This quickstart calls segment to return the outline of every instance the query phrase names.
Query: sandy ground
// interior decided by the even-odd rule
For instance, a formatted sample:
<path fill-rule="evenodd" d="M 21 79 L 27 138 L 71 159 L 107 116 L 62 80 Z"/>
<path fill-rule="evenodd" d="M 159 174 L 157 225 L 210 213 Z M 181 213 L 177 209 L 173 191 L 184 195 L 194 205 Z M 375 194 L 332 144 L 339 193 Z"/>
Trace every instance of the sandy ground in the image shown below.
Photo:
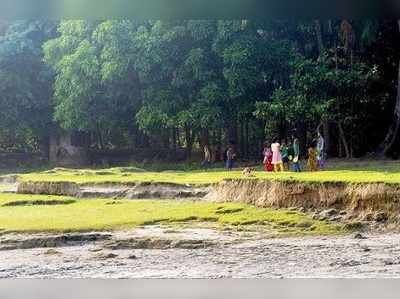
<path fill-rule="evenodd" d="M 342 278 L 368 278 L 400 277 L 400 234 L 365 235 L 366 239 L 359 239 L 351 235 L 339 237 L 314 237 L 271 239 L 260 233 L 224 232 L 208 229 L 183 229 L 178 232 L 171 229 L 154 226 L 125 232 L 109 233 L 110 239 L 106 240 L 88 241 L 76 244 L 60 244 L 55 248 L 40 248 L 5 250 L 0 250 L 0 278 L 211 278 L 282 278 L 286 277 L 305 278 L 323 278 L 327 277 Z M 131 240 L 144 239 L 174 240 L 175 248 L 161 249 L 152 249 L 150 245 L 143 249 L 130 248 Z M 46 235 L 4 235 L 0 241 L 3 246 L 11 241 L 35 238 L 39 239 Z M 191 249 L 189 244 L 204 241 L 207 246 L 195 246 Z M 111 247 L 106 244 L 118 244 L 122 242 L 129 245 L 122 248 L 118 246 Z M 184 250 L 178 241 L 186 240 L 189 245 Z"/>
<path fill-rule="evenodd" d="M 17 184 L 13 183 L 0 183 L 0 193 L 16 193 L 17 189 Z"/>
<path fill-rule="evenodd" d="M 207 228 L 187 228 L 176 231 L 172 228 L 149 226 L 149 227 L 122 232 L 97 233 L 92 232 L 84 238 L 78 234 L 74 236 L 37 234 L 25 235 L 0 235 L 0 278 L 328 278 L 400 278 L 400 233 L 365 234 L 365 238 L 356 238 L 352 235 L 336 237 L 269 238 L 266 233 L 256 232 L 251 233 L 247 232 L 219 231 Z M 101 189 L 88 187 L 83 191 L 89 195 L 98 194 L 114 196 L 127 190 L 105 188 Z M 15 192 L 16 184 L 4 183 L 0 185 L 0 192 Z"/>

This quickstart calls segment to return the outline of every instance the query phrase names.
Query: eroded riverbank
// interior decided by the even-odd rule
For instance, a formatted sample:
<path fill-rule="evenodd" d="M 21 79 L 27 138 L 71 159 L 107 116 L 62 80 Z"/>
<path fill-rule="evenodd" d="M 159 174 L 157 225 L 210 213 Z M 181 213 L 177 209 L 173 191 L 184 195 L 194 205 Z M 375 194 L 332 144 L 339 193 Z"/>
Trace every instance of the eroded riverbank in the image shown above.
<path fill-rule="evenodd" d="M 400 234 L 394 233 L 320 237 L 284 238 L 270 238 L 259 232 L 218 231 L 206 228 L 185 228 L 178 231 L 168 228 L 149 226 L 150 227 L 115 233 L 105 233 L 108 237 L 89 240 L 74 244 L 59 244 L 55 247 L 4 250 L 0 251 L 0 278 L 166 278 L 220 278 L 224 277 L 245 278 L 320 277 L 352 278 L 381 277 L 400 278 Z M 6 235 L 1 238 L 22 240 L 36 236 Z"/>
<path fill-rule="evenodd" d="M 396 185 L 374 184 L 315 183 L 286 182 L 245 179 L 226 180 L 217 184 L 203 185 L 180 184 L 165 182 L 142 182 L 127 184 L 79 184 L 72 182 L 24 182 L 20 185 L 15 177 L 2 182 L 3 202 L 1 206 L 5 225 L 0 228 L 0 278 L 225 278 L 335 277 L 339 278 L 400 277 L 400 233 L 388 233 L 388 228 L 398 229 L 400 188 Z M 83 229 L 89 233 L 53 234 L 14 234 L 10 231 L 51 231 L 79 231 Z M 22 215 L 28 215 L 32 218 L 22 217 L 26 223 L 13 222 Z M 370 231 L 362 235 L 349 232 L 355 230 Z M 260 226 L 260 230 L 247 230 L 251 225 Z M 155 197 L 157 201 L 141 200 Z M 196 223 L 196 228 L 187 226 Z M 117 231 L 106 231 L 114 227 Z M 299 236 L 290 238 L 286 235 Z"/>

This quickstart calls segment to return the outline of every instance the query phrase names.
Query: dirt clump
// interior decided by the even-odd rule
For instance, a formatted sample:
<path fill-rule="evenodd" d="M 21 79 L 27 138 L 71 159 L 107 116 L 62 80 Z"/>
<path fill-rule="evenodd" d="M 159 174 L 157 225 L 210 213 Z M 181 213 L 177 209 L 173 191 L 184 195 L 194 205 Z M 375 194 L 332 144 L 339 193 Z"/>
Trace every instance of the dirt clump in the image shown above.
<path fill-rule="evenodd" d="M 0 176 L 0 183 L 9 184 L 13 184 L 17 183 L 18 177 L 18 175 L 14 175 L 13 174 L 9 175 L 6 175 Z"/>
<path fill-rule="evenodd" d="M 94 256 L 95 259 L 100 260 L 113 259 L 118 257 L 118 255 L 113 253 L 100 253 Z"/>
<path fill-rule="evenodd" d="M 0 251 L 5 250 L 23 249 L 44 248 L 51 248 L 69 246 L 75 246 L 84 244 L 90 242 L 100 241 L 107 240 L 111 238 L 111 234 L 93 233 L 76 233 L 72 234 L 50 235 L 45 235 L 30 237 L 20 235 L 5 239 L 1 240 L 0 245 Z"/>
<path fill-rule="evenodd" d="M 62 253 L 52 248 L 49 249 L 44 252 L 45 255 L 61 255 Z"/>
<path fill-rule="evenodd" d="M 8 202 L 2 205 L 4 207 L 13 207 L 24 206 L 43 205 L 64 205 L 71 204 L 76 202 L 76 200 L 68 199 L 64 200 L 20 200 Z"/>
<path fill-rule="evenodd" d="M 38 194 L 55 195 L 59 195 L 78 196 L 80 189 L 78 184 L 70 182 L 39 182 L 25 181 L 19 183 L 17 189 L 17 194 Z"/>
<path fill-rule="evenodd" d="M 184 239 L 173 239 L 155 238 L 151 238 L 142 237 L 138 238 L 134 238 L 117 240 L 113 240 L 105 244 L 103 248 L 115 250 L 126 249 L 200 249 L 216 245 L 213 242 L 208 240 Z"/>

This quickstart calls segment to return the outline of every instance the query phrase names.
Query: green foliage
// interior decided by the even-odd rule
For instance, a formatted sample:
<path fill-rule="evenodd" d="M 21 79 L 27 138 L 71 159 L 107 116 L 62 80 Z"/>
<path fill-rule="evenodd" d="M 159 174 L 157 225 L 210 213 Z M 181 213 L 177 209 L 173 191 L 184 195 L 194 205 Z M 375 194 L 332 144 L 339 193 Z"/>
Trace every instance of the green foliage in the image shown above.
<path fill-rule="evenodd" d="M 54 24 L 50 22 L 32 21 L 19 21 L 10 25 L 5 32 L 4 36 L 0 36 L 0 135 L 3 140 L 2 144 L 4 149 L 29 150 L 37 150 L 37 142 L 48 134 L 48 128 L 51 124 L 52 112 L 51 93 L 52 75 L 50 69 L 42 62 L 41 44 L 54 35 Z"/>
<path fill-rule="evenodd" d="M 348 66 L 328 53 L 317 60 L 308 59 L 298 56 L 292 63 L 293 72 L 290 77 L 289 84 L 287 88 L 280 87 L 275 89 L 269 100 L 256 103 L 255 116 L 272 121 L 277 121 L 288 123 L 294 126 L 298 120 L 314 123 L 316 128 L 321 121 L 341 122 L 348 125 L 354 122 L 361 112 L 363 106 L 374 103 L 375 98 L 371 94 L 371 87 L 378 77 L 378 73 L 376 68 L 371 68 L 363 63 L 355 63 Z"/>
<path fill-rule="evenodd" d="M 64 128 L 96 133 L 98 139 L 102 144 L 105 135 L 130 129 L 134 122 L 132 118 L 135 108 L 140 101 L 139 91 L 132 89 L 132 84 L 139 84 L 134 74 L 130 74 L 133 66 L 130 40 L 137 25 L 136 23 L 128 21 L 106 21 L 100 22 L 78 21 L 62 21 L 58 29 L 60 35 L 55 39 L 51 40 L 44 44 L 45 61 L 55 69 L 56 77 L 54 86 L 55 108 L 54 119 Z"/>
<path fill-rule="evenodd" d="M 343 20 L 306 21 L 292 20 L 153 20 L 142 21 L 121 20 L 65 20 L 58 23 L 35 21 L 19 21 L 3 27 L 4 36 L 0 36 L 0 96 L 0 138 L 3 148 L 21 149 L 34 148 L 53 126 L 90 133 L 93 146 L 103 149 L 128 148 L 136 146 L 154 146 L 172 149 L 185 146 L 189 155 L 192 148 L 209 143 L 223 145 L 231 141 L 237 143 L 241 156 L 258 155 L 263 138 L 269 139 L 272 135 L 288 136 L 291 128 L 303 126 L 305 136 L 311 136 L 322 122 L 331 124 L 330 129 L 338 151 L 340 140 L 349 138 L 350 147 L 363 154 L 367 153 L 366 144 L 373 148 L 386 123 L 375 129 L 370 125 L 378 120 L 375 109 L 387 116 L 393 107 L 390 98 L 394 96 L 394 79 L 398 60 L 393 26 L 398 24 L 388 21 L 364 20 L 351 21 Z M 373 130 L 374 135 L 372 142 L 362 139 L 366 132 Z M 336 125 L 339 121 L 348 136 L 340 136 Z M 388 59 L 380 57 L 378 48 L 384 49 Z M 303 146 L 310 140 L 301 140 Z"/>

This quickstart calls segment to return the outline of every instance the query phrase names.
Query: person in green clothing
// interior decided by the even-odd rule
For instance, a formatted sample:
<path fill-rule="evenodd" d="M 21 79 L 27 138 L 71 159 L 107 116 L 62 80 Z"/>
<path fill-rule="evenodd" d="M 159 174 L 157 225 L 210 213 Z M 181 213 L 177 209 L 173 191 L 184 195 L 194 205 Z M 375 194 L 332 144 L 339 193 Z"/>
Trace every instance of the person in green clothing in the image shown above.
<path fill-rule="evenodd" d="M 285 141 L 283 140 L 282 139 L 281 146 L 281 154 L 283 165 L 284 171 L 288 171 L 289 169 L 289 150 L 287 146 Z"/>
<path fill-rule="evenodd" d="M 299 143 L 297 138 L 294 138 L 293 143 L 293 161 L 292 159 L 293 167 L 293 171 L 296 172 L 301 172 L 301 170 L 299 160 L 300 151 L 299 147 Z"/>

